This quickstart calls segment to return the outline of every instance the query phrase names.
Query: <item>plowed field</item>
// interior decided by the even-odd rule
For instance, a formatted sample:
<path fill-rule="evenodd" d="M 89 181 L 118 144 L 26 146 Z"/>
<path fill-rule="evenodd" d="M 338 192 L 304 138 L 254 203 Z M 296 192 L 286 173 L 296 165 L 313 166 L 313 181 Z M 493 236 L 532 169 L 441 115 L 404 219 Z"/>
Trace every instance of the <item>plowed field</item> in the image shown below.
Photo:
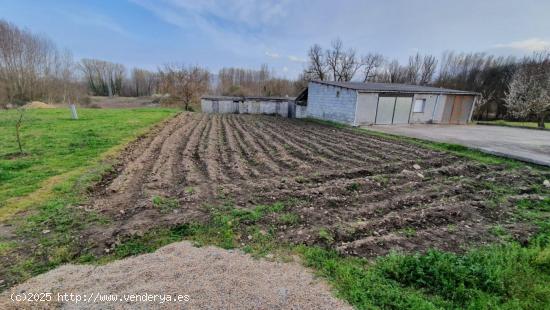
<path fill-rule="evenodd" d="M 92 208 L 113 219 L 112 224 L 87 232 L 86 239 L 93 241 L 91 246 L 102 250 L 131 235 L 144 233 L 153 228 L 192 222 L 207 222 L 211 215 L 205 206 L 229 204 L 238 209 L 247 209 L 276 202 L 287 202 L 284 216 L 274 213 L 260 219 L 254 224 L 271 231 L 280 242 L 328 245 L 345 254 L 371 257 L 387 253 L 391 250 L 420 251 L 433 247 L 445 250 L 460 251 L 467 245 L 496 241 L 497 237 L 490 231 L 497 226 L 502 228 L 521 241 L 534 231 L 531 226 L 517 221 L 513 216 L 513 205 L 507 201 L 494 201 L 499 187 L 513 185 L 527 190 L 545 179 L 534 170 L 527 168 L 513 172 L 498 165 L 487 165 L 411 144 L 304 121 L 257 115 L 215 115 L 183 113 L 127 148 L 117 173 L 105 178 L 96 191 Z M 248 240 L 244 234 L 242 243 Z"/>

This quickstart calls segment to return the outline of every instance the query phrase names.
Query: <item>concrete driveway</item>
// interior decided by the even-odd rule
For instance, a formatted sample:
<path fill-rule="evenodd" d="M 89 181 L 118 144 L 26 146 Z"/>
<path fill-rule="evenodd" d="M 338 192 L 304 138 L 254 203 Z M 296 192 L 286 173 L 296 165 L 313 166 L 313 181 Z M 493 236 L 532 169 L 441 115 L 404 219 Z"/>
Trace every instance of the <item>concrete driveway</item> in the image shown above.
<path fill-rule="evenodd" d="M 444 142 L 458 144 L 477 149 L 492 154 L 521 160 L 542 165 L 550 166 L 550 131 L 537 130 L 496 126 L 470 125 L 444 125 L 417 124 L 413 125 L 377 125 L 366 127 L 371 130 L 417 138 L 439 142 Z"/>

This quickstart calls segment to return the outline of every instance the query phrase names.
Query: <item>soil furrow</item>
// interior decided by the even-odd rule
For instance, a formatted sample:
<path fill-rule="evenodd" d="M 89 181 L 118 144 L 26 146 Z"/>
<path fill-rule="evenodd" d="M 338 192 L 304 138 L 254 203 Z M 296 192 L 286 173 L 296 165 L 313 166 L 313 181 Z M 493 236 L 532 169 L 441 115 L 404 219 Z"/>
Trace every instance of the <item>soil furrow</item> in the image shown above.
<path fill-rule="evenodd" d="M 135 205 L 138 199 L 142 198 L 142 185 L 144 181 L 150 174 L 154 166 L 157 155 L 163 146 L 165 141 L 180 123 L 182 119 L 186 117 L 185 114 L 180 114 L 166 124 L 162 130 L 150 141 L 143 153 L 130 163 L 126 165 L 122 172 L 106 188 L 105 195 L 96 199 L 93 204 L 94 208 L 109 213 L 115 213 Z"/>
<path fill-rule="evenodd" d="M 241 176 L 241 179 L 247 179 L 251 177 L 256 177 L 260 175 L 257 170 L 247 165 L 248 160 L 247 156 L 242 154 L 247 154 L 239 140 L 235 137 L 234 130 L 229 124 L 227 115 L 222 115 L 222 127 L 226 137 L 227 141 L 227 147 L 230 151 L 231 165 L 236 172 Z"/>
<path fill-rule="evenodd" d="M 425 150 L 420 150 L 411 145 L 403 146 L 399 145 L 395 148 L 392 144 L 377 137 L 354 133 L 346 130 L 340 130 L 329 127 L 316 124 L 308 128 L 300 128 L 295 122 L 288 120 L 286 124 L 297 127 L 301 130 L 322 140 L 328 139 L 336 143 L 348 142 L 354 148 L 370 155 L 374 158 L 390 159 L 392 155 L 396 155 L 403 159 L 414 160 L 424 159 L 433 157 L 434 154 Z M 390 146 L 389 148 L 385 146 Z"/>
<path fill-rule="evenodd" d="M 233 115 L 229 119 L 232 126 L 235 130 L 238 137 L 244 142 L 247 147 L 249 152 L 253 153 L 252 158 L 254 162 L 257 162 L 259 167 L 264 167 L 263 171 L 264 175 L 277 174 L 281 171 L 280 167 L 277 164 L 259 145 L 257 141 L 247 132 L 243 130 L 240 124 L 242 117 L 236 117 Z"/>
<path fill-rule="evenodd" d="M 312 140 L 304 138 L 300 133 L 295 133 L 290 130 L 284 130 L 286 129 L 281 127 L 275 128 L 274 125 L 266 122 L 266 126 L 270 127 L 274 130 L 281 130 L 285 132 L 285 136 L 295 141 L 303 146 L 313 153 L 317 154 L 319 156 L 325 155 L 323 156 L 328 159 L 332 161 L 332 166 L 336 169 L 346 168 L 362 164 L 362 162 L 337 153 L 330 149 L 322 146 L 323 143 L 317 140 Z"/>
<path fill-rule="evenodd" d="M 364 141 L 350 141 L 348 138 L 336 137 L 331 134 L 337 129 L 327 130 L 313 130 L 306 128 L 300 128 L 300 131 L 305 135 L 313 138 L 332 150 L 341 154 L 347 154 L 348 157 L 353 158 L 360 161 L 374 164 L 382 162 L 380 156 L 372 156 L 373 149 L 372 145 L 365 145 Z M 294 131 L 295 123 L 288 121 L 284 124 L 288 127 L 292 127 Z"/>
<path fill-rule="evenodd" d="M 254 117 L 246 117 L 242 123 L 243 129 L 250 133 L 266 151 L 272 153 L 272 157 L 276 159 L 280 164 L 281 168 L 285 170 L 301 167 L 302 169 L 309 167 L 304 161 L 290 155 L 284 147 L 280 144 L 275 142 L 272 137 L 267 134 L 264 123 L 255 119 Z"/>
<path fill-rule="evenodd" d="M 251 176 L 255 178 L 259 177 L 261 175 L 257 168 L 257 162 L 253 157 L 252 150 L 244 143 L 243 139 L 239 136 L 237 131 L 233 125 L 231 121 L 232 115 L 227 115 L 226 119 L 228 136 L 231 145 L 236 145 L 238 149 L 236 153 L 241 160 L 239 161 L 246 169 L 250 171 Z"/>
<path fill-rule="evenodd" d="M 317 164 L 325 166 L 332 166 L 334 161 L 331 161 L 320 154 L 315 154 L 310 150 L 305 148 L 299 143 L 287 138 L 282 134 L 278 132 L 269 126 L 264 126 L 264 131 L 277 140 L 284 147 L 288 149 L 289 154 L 294 157 L 298 159 L 309 163 L 310 165 Z"/>
<path fill-rule="evenodd" d="M 208 131 L 206 135 L 206 141 L 202 142 L 207 145 L 206 146 L 201 155 L 204 159 L 208 173 L 210 179 L 217 182 L 226 182 L 230 179 L 225 175 L 223 168 L 222 170 L 223 161 L 221 158 L 221 153 L 219 148 L 220 140 L 219 115 L 213 115 L 209 122 L 210 126 Z"/>
<path fill-rule="evenodd" d="M 210 209 L 202 206 L 247 209 L 279 202 L 285 204 L 284 214 L 268 214 L 254 221 L 254 229 L 271 232 L 279 242 L 328 246 L 344 254 L 371 257 L 387 253 L 392 250 L 421 251 L 433 248 L 462 252 L 464 244 L 481 244 L 496 240 L 490 232 L 495 225 L 514 228 L 513 237 L 525 241 L 537 229 L 514 216 L 509 202 L 499 198 L 499 188 L 515 186 L 523 191 L 540 190 L 543 180 L 550 177 L 541 172 L 526 168 L 508 169 L 502 165 L 483 164 L 401 141 L 396 141 L 304 121 L 254 115 L 211 115 L 191 113 L 180 115 L 157 131 L 155 136 L 139 144 L 120 175 L 111 182 L 107 181 L 93 203 L 95 207 L 113 218 L 112 225 L 84 234 L 95 240 L 90 247 L 112 246 L 121 238 L 143 233 L 151 229 L 192 222 L 206 223 L 212 215 Z M 151 194 L 166 195 L 178 202 L 169 206 L 154 206 Z M 239 242 L 248 243 L 249 225 L 243 222 Z"/>
<path fill-rule="evenodd" d="M 196 187 L 200 187 L 201 194 L 207 195 L 209 191 L 210 183 L 206 172 L 197 152 L 204 132 L 209 122 L 209 116 L 203 115 L 199 123 L 194 129 L 194 133 L 183 151 L 183 159 L 182 163 L 184 172 L 186 175 L 186 186 Z"/>
<path fill-rule="evenodd" d="M 237 169 L 237 166 L 232 155 L 233 150 L 229 147 L 229 143 L 227 135 L 226 128 L 224 122 L 224 115 L 219 115 L 216 119 L 219 129 L 218 133 L 218 137 L 217 152 L 219 152 L 219 158 L 225 174 L 227 175 L 227 178 L 231 180 L 244 178 L 245 174 L 242 170 Z"/>
<path fill-rule="evenodd" d="M 144 187 L 151 190 L 154 190 L 166 188 L 176 188 L 183 183 L 184 178 L 179 168 L 182 160 L 182 150 L 185 148 L 186 142 L 193 133 L 191 129 L 196 125 L 196 117 L 192 114 L 187 114 L 186 117 L 181 120 L 182 125 L 177 128 L 164 142 L 156 158 L 154 166 L 150 174 L 149 180 Z M 166 168 L 170 166 L 170 170 Z"/>

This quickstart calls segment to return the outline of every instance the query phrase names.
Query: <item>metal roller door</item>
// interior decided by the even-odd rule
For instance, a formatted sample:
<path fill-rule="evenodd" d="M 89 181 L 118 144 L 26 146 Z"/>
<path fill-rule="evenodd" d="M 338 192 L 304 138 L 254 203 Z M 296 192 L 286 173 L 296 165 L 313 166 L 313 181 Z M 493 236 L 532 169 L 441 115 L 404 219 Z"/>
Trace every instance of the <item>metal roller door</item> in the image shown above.
<path fill-rule="evenodd" d="M 375 122 L 375 124 L 405 124 L 409 123 L 409 118 L 412 106 L 412 97 L 379 97 Z"/>

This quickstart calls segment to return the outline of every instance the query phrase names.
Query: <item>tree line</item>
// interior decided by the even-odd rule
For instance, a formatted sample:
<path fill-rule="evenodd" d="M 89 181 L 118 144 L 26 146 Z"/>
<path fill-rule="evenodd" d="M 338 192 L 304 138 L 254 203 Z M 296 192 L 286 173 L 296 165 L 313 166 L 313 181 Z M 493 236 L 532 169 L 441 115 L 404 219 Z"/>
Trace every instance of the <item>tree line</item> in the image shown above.
<path fill-rule="evenodd" d="M 65 101 L 72 97 L 77 96 L 80 91 L 80 87 L 75 78 L 75 64 L 69 51 L 60 51 L 51 40 L 31 33 L 0 19 L 0 98 L 3 102 L 20 103 L 39 98 L 49 102 Z"/>
<path fill-rule="evenodd" d="M 237 68 L 222 68 L 216 76 L 200 66 L 188 66 L 176 63 L 162 65 L 156 71 L 134 68 L 130 71 L 122 64 L 96 59 L 82 59 L 76 62 L 69 51 L 62 51 L 49 39 L 22 29 L 4 20 L 0 20 L 0 106 L 9 103 L 19 105 L 35 100 L 51 103 L 86 102 L 86 96 L 145 96 L 160 95 L 161 100 L 166 103 L 180 105 L 186 109 L 199 102 L 200 96 L 208 92 L 222 95 L 241 96 L 293 96 L 300 90 L 295 81 L 276 77 L 274 71 L 263 65 L 258 70 Z"/>
<path fill-rule="evenodd" d="M 0 19 L 0 106 L 10 103 L 20 105 L 33 100 L 38 100 L 50 103 L 85 102 L 86 96 L 144 96 L 159 95 L 162 101 L 187 108 L 199 102 L 200 96 L 206 93 L 234 96 L 295 96 L 312 80 L 398 83 L 426 85 L 481 92 L 481 97 L 476 106 L 475 118 L 508 118 L 539 121 L 543 123 L 549 113 L 550 63 L 548 53 L 540 53 L 522 58 L 496 56 L 484 53 L 466 53 L 446 52 L 439 58 L 433 55 L 416 53 L 403 63 L 378 53 L 357 54 L 353 48 L 346 48 L 340 39 L 333 40 L 327 49 L 315 43 L 308 51 L 308 62 L 298 79 L 292 80 L 278 77 L 267 65 L 262 65 L 259 69 L 223 68 L 215 75 L 203 67 L 178 64 L 166 64 L 153 71 L 137 68 L 128 71 L 124 65 L 97 59 L 83 59 L 76 62 L 69 51 L 60 49 L 48 38 L 32 33 Z"/>
<path fill-rule="evenodd" d="M 299 81 L 293 81 L 286 79 L 277 77 L 274 71 L 269 69 L 268 65 L 264 64 L 257 70 L 253 69 L 233 68 L 222 68 L 218 73 L 216 86 L 213 90 L 216 94 L 230 96 L 277 96 L 281 97 L 288 96 L 294 96 L 303 89 L 304 84 Z"/>
<path fill-rule="evenodd" d="M 379 53 L 370 53 L 359 56 L 353 48 L 346 49 L 340 39 L 335 39 L 327 49 L 315 44 L 309 48 L 307 65 L 300 76 L 301 80 L 308 81 L 313 80 L 397 83 L 432 86 L 479 92 L 481 97 L 476 106 L 475 118 L 511 118 L 537 120 L 540 124 L 550 113 L 550 100 L 544 99 L 543 88 L 550 92 L 550 79 L 549 52 L 541 52 L 521 58 L 498 56 L 482 53 L 466 53 L 446 52 L 439 58 L 433 55 L 417 53 L 409 57 L 407 62 L 401 63 L 396 59 L 390 59 Z M 528 96 L 539 98 L 536 104 Z M 521 84 L 525 93 L 518 93 Z M 541 89 L 538 93 L 531 89 Z M 546 89 L 540 85 L 547 85 Z M 490 116 L 489 112 L 495 114 Z"/>

